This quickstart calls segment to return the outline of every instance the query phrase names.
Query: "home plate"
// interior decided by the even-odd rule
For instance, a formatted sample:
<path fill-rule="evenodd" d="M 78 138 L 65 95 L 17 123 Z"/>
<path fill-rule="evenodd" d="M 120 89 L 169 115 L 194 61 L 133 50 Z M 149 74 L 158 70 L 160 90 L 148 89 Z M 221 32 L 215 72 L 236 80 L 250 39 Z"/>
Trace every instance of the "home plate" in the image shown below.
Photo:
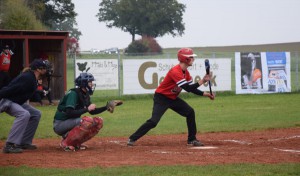
<path fill-rule="evenodd" d="M 204 149 L 202 150 L 209 149 L 215 149 L 219 147 L 209 146 L 200 146 L 198 147 L 190 147 L 190 149 Z"/>

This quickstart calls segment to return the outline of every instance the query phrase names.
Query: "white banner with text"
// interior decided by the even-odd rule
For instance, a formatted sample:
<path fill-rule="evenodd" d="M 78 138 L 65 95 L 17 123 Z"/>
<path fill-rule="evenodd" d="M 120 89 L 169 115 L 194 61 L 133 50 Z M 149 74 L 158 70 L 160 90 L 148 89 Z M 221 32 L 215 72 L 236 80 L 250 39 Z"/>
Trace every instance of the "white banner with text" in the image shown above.
<path fill-rule="evenodd" d="M 179 63 L 177 59 L 123 59 L 123 95 L 134 94 L 145 94 L 154 93 L 155 90 L 162 81 L 167 73 L 171 68 Z M 226 91 L 231 90 L 231 58 L 219 58 L 217 59 L 209 59 L 210 63 L 210 72 L 212 73 L 212 77 L 211 81 L 212 91 Z M 201 59 L 196 59 L 193 65 L 188 68 L 189 71 L 195 82 L 199 80 L 206 74 L 204 60 L 205 62 L 205 58 Z M 207 83 L 199 87 L 200 90 L 205 91 L 209 91 L 208 85 Z"/>
<path fill-rule="evenodd" d="M 92 83 L 96 84 L 96 90 L 100 90 L 117 89 L 119 88 L 118 77 L 118 59 L 76 59 L 75 64 L 75 74 L 77 78 L 81 72 L 88 72 L 94 75 L 95 81 Z"/>

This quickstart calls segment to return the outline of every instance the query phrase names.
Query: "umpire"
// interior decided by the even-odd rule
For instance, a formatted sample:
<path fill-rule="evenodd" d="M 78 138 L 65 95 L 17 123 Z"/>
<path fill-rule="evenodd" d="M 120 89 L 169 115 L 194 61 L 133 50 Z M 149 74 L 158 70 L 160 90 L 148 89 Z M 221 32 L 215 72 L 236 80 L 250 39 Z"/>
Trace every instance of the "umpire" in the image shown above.
<path fill-rule="evenodd" d="M 32 142 L 34 136 L 40 120 L 41 112 L 33 107 L 26 102 L 33 94 L 37 88 L 37 79 L 46 74 L 47 65 L 46 62 L 40 59 L 35 59 L 30 65 L 30 69 L 26 70 L 14 79 L 5 87 L 0 90 L 0 113 L 5 112 L 10 115 L 15 117 L 13 124 L 7 139 L 6 144 L 3 149 L 3 153 L 22 153 L 24 149 L 28 149 L 33 150 L 38 148 L 32 144 Z"/>

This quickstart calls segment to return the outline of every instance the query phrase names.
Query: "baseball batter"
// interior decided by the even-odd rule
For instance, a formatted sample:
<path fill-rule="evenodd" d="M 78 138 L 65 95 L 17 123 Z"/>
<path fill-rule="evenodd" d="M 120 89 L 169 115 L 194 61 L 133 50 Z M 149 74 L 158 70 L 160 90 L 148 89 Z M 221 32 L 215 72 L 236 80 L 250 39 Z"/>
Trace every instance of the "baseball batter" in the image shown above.
<path fill-rule="evenodd" d="M 197 95 L 209 97 L 212 100 L 214 100 L 214 96 L 209 93 L 203 92 L 197 88 L 210 80 L 210 75 L 205 75 L 202 79 L 195 83 L 192 83 L 192 78 L 187 68 L 193 65 L 195 55 L 192 49 L 188 48 L 183 48 L 178 51 L 178 59 L 180 63 L 169 70 L 169 71 L 164 79 L 158 87 L 155 92 L 153 100 L 154 100 L 152 116 L 134 133 L 130 136 L 127 145 L 132 147 L 136 141 L 157 125 L 163 115 L 169 108 L 186 118 L 186 120 L 188 131 L 188 135 L 187 144 L 195 146 L 204 146 L 196 137 L 197 127 L 196 129 L 195 114 L 194 109 L 178 96 L 182 89 L 188 92 L 191 92 Z"/>

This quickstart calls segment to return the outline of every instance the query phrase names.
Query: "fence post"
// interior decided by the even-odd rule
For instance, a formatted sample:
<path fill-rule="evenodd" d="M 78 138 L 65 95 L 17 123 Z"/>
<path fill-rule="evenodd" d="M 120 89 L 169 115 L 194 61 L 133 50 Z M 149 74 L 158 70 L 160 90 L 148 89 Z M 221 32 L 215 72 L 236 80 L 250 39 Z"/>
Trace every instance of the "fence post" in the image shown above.
<path fill-rule="evenodd" d="M 121 65 L 120 52 L 118 48 L 118 81 L 119 87 L 118 85 L 119 89 L 119 98 L 121 95 Z"/>
<path fill-rule="evenodd" d="M 298 51 L 295 52 L 296 62 L 296 66 L 295 70 L 296 78 L 296 90 L 298 93 L 299 89 L 299 58 Z"/>
<path fill-rule="evenodd" d="M 73 60 L 74 74 L 74 79 L 73 78 L 74 83 L 74 87 L 76 87 L 76 84 L 74 80 L 77 78 L 76 77 L 76 54 L 78 53 L 75 52 Z"/>

